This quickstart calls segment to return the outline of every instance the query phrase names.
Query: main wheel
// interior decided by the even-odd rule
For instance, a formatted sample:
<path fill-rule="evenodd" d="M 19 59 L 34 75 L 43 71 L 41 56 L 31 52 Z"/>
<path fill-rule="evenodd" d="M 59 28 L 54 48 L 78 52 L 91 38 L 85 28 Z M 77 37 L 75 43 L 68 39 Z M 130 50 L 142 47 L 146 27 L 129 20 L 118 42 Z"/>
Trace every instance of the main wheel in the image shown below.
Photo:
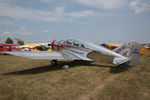
<path fill-rule="evenodd" d="M 51 63 L 52 66 L 56 66 L 57 64 L 57 60 L 52 60 Z"/>

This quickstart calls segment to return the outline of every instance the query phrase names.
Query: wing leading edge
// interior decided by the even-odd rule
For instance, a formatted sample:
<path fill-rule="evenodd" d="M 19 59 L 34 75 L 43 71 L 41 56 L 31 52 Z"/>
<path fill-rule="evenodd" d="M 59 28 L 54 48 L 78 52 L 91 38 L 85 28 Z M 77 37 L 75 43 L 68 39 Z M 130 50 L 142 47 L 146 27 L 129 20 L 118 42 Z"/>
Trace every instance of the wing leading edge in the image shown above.
<path fill-rule="evenodd" d="M 78 56 L 80 55 L 73 54 L 69 53 L 71 54 L 68 53 L 52 51 L 35 51 L 37 52 L 33 51 L 26 51 L 22 52 L 4 52 L 7 54 L 16 55 L 14 56 L 19 56 L 27 58 L 38 59 L 63 59 L 78 60 L 83 60 L 92 61 L 92 60 L 86 57 Z"/>
<path fill-rule="evenodd" d="M 63 55 L 61 53 L 54 51 L 35 51 L 37 52 L 33 51 L 26 51 L 24 52 L 6 52 L 6 54 L 11 54 L 12 55 L 19 56 L 27 58 L 38 59 L 65 59 Z"/>

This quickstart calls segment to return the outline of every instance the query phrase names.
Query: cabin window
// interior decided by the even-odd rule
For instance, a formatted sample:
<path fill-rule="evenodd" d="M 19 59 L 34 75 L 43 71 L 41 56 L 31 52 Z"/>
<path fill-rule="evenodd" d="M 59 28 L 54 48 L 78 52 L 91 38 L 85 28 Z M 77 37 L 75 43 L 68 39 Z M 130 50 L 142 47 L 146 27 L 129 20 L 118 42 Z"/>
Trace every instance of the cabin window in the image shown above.
<path fill-rule="evenodd" d="M 101 44 L 101 46 L 102 46 L 106 48 L 107 48 L 109 47 L 105 44 Z"/>
<path fill-rule="evenodd" d="M 70 45 L 72 45 L 72 41 L 67 40 L 66 43 Z"/>
<path fill-rule="evenodd" d="M 74 41 L 73 44 L 75 46 L 79 46 L 79 43 L 76 41 Z"/>
<path fill-rule="evenodd" d="M 81 47 L 85 48 L 86 47 L 82 44 L 81 43 Z"/>

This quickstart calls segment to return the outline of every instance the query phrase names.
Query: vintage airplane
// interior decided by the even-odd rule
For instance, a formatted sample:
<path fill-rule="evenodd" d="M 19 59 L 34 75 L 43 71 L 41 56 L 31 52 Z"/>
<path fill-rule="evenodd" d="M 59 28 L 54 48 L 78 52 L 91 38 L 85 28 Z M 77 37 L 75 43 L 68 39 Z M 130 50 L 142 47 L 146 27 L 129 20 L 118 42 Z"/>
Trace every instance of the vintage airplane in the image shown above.
<path fill-rule="evenodd" d="M 85 42 L 78 40 L 70 39 L 66 39 L 68 40 L 62 40 L 58 41 L 54 40 L 51 45 L 53 50 L 54 51 L 40 51 L 34 52 L 30 51 L 20 52 L 7 52 L 8 54 L 17 55 L 15 56 L 20 56 L 28 58 L 37 59 L 49 59 L 53 60 L 51 62 L 52 65 L 57 65 L 57 60 L 61 59 L 72 60 L 79 60 L 90 61 L 94 61 L 94 59 L 92 59 L 87 55 L 93 51 L 100 53 L 102 55 L 109 56 L 107 57 L 113 58 L 112 63 L 116 65 L 120 65 L 125 64 L 129 66 L 134 66 L 138 64 L 140 57 L 140 44 L 139 44 L 135 42 L 131 42 L 124 45 L 119 46 L 119 47 L 112 51 L 108 49 L 90 42 Z M 95 56 L 97 56 L 96 54 Z"/>
<path fill-rule="evenodd" d="M 4 53 L 9 51 L 10 52 L 15 52 L 13 51 L 17 52 L 15 51 L 21 51 L 17 48 L 21 45 L 17 44 L 8 44 L 0 43 L 0 54 L 6 54 Z"/>
<path fill-rule="evenodd" d="M 51 47 L 49 46 L 52 44 L 48 43 L 40 43 L 36 44 L 27 44 L 20 46 L 21 50 L 24 51 L 52 51 Z"/>

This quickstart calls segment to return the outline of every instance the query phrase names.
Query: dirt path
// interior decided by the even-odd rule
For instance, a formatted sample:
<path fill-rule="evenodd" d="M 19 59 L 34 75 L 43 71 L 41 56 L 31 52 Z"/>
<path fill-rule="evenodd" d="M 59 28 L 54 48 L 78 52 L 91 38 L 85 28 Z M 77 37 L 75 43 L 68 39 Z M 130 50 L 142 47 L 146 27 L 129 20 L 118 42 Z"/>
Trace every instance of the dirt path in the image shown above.
<path fill-rule="evenodd" d="M 105 87 L 106 86 L 112 82 L 112 80 L 113 82 L 115 78 L 119 76 L 119 74 L 112 74 L 114 75 L 106 76 L 108 77 L 104 80 L 102 80 L 96 79 L 98 80 L 96 84 L 98 84 L 98 86 L 92 91 L 85 95 L 80 96 L 77 98 L 75 99 L 80 100 L 90 100 L 91 96 L 92 98 L 93 99 L 95 100 L 99 94 L 99 91 L 102 91 Z M 95 97 L 96 98 L 94 98 L 94 97 Z"/>

